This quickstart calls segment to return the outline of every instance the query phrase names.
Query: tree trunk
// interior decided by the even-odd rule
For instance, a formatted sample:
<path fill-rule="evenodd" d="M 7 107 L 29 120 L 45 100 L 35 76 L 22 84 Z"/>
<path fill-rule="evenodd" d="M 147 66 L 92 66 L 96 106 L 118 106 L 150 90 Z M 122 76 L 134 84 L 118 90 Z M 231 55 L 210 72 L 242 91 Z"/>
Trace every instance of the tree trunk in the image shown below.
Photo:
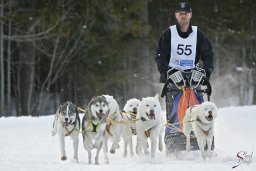
<path fill-rule="evenodd" d="M 11 107 L 12 107 L 11 98 L 11 73 L 12 75 L 11 70 L 11 40 L 9 39 L 6 41 L 8 42 L 7 45 L 7 59 L 6 64 L 7 62 L 7 112 L 9 116 L 12 116 Z M 8 20 L 8 35 L 11 35 L 12 24 L 11 20 Z M 12 0 L 9 0 L 9 11 L 12 11 Z"/>
<path fill-rule="evenodd" d="M 137 54 L 136 52 L 137 58 L 135 59 L 139 59 L 142 61 L 142 65 L 139 68 L 139 74 L 140 72 L 139 79 L 139 85 L 137 85 L 139 88 L 137 93 L 135 93 L 141 96 L 139 97 L 143 97 L 151 95 L 154 91 L 154 87 L 152 83 L 153 81 L 153 73 L 158 71 L 155 70 L 155 68 L 153 63 L 154 61 L 154 57 L 153 59 L 149 52 L 149 44 L 144 42 L 148 42 L 149 32 L 147 28 L 148 24 L 149 26 L 148 6 L 148 0 L 144 1 L 144 6 L 142 10 L 141 20 L 142 22 L 142 28 L 144 28 L 144 33 L 143 37 L 138 43 Z"/>
<path fill-rule="evenodd" d="M 21 110 L 21 114 L 25 116 L 27 116 L 31 115 L 31 109 L 30 111 L 31 103 L 31 99 L 33 87 L 34 83 L 33 84 L 34 78 L 33 80 L 34 74 L 34 55 L 33 46 L 31 42 L 27 42 L 22 44 L 19 49 L 20 49 L 22 61 L 23 61 L 21 65 L 21 79 L 19 92 L 21 101 L 20 100 Z"/>
<path fill-rule="evenodd" d="M 4 75 L 4 38 L 3 40 L 4 34 L 4 24 L 2 19 L 0 19 L 0 117 L 2 116 L 5 111 L 4 107 L 5 105 L 5 96 L 4 89 L 5 85 L 4 80 L 5 80 Z M 5 1 L 1 0 L 0 9 L 0 18 L 3 18 L 4 16 L 4 2 Z"/>

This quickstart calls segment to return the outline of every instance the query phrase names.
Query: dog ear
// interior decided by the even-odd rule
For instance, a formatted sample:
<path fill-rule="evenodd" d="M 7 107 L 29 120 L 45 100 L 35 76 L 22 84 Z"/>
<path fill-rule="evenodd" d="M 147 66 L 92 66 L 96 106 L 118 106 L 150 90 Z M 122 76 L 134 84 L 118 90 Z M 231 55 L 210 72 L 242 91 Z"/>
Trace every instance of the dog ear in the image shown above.
<path fill-rule="evenodd" d="M 197 120 L 198 116 L 198 112 L 200 112 L 199 109 L 201 107 L 193 107 L 191 110 L 190 108 L 191 112 L 190 110 L 191 114 L 190 112 L 191 119 L 192 121 Z M 194 108 L 194 109 L 193 110 L 193 108 Z"/>
<path fill-rule="evenodd" d="M 141 111 L 142 110 L 141 107 L 142 109 L 141 105 L 142 107 L 141 102 L 137 109 L 137 114 L 136 118 L 140 117 Z"/>
<path fill-rule="evenodd" d="M 126 103 L 123 109 L 125 112 L 128 110 L 128 104 Z"/>
<path fill-rule="evenodd" d="M 60 110 L 62 106 L 62 104 L 57 110 L 55 114 L 55 115 L 59 115 L 60 114 Z"/>
<path fill-rule="evenodd" d="M 218 110 L 217 106 L 213 103 L 215 110 Z"/>
<path fill-rule="evenodd" d="M 215 112 L 216 113 L 215 116 L 216 118 L 218 114 L 218 109 L 216 105 L 213 103 Z"/>
<path fill-rule="evenodd" d="M 158 100 L 159 97 L 158 93 L 153 97 Z"/>

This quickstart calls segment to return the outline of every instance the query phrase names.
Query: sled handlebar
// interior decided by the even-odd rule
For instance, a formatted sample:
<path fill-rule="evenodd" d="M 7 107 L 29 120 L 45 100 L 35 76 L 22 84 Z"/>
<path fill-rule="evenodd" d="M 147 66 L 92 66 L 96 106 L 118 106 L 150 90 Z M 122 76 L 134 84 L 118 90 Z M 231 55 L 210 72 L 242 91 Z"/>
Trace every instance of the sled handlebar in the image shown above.
<path fill-rule="evenodd" d="M 196 90 L 197 92 L 206 93 L 207 95 L 207 100 L 210 101 L 210 97 L 212 92 L 212 88 L 209 80 L 205 77 L 204 78 L 204 82 L 203 80 L 204 85 L 208 88 L 200 90 Z M 161 97 L 163 98 L 166 94 L 168 90 L 168 87 L 167 87 L 170 83 L 174 82 L 169 78 L 165 83 L 162 90 Z M 180 91 L 177 89 L 170 89 L 174 91 Z M 202 84 L 201 82 L 200 84 Z"/>

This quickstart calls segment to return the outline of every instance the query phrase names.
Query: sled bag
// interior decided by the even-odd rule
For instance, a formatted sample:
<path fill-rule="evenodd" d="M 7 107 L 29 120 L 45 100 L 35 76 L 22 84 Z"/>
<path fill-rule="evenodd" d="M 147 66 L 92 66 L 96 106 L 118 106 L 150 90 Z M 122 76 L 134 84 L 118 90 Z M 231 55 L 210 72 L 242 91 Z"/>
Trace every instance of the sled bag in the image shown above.
<path fill-rule="evenodd" d="M 190 88 L 186 88 L 184 91 L 180 91 L 174 99 L 173 101 L 171 113 L 167 114 L 168 126 L 166 127 L 165 134 L 166 135 L 179 132 L 182 130 L 182 122 L 186 112 L 186 109 L 190 106 L 201 104 L 204 100 L 203 101 L 203 96 L 198 96 L 195 92 L 195 90 L 191 90 Z"/>

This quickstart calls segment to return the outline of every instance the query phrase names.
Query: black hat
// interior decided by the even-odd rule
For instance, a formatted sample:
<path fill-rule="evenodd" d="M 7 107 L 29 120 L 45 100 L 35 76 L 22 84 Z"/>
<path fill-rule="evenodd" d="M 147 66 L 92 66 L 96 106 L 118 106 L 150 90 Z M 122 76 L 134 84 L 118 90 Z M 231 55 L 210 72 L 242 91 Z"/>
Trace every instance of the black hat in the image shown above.
<path fill-rule="evenodd" d="M 181 11 L 189 13 L 192 12 L 192 9 L 189 3 L 185 2 L 182 2 L 178 3 L 176 7 L 175 12 L 183 12 Z"/>

